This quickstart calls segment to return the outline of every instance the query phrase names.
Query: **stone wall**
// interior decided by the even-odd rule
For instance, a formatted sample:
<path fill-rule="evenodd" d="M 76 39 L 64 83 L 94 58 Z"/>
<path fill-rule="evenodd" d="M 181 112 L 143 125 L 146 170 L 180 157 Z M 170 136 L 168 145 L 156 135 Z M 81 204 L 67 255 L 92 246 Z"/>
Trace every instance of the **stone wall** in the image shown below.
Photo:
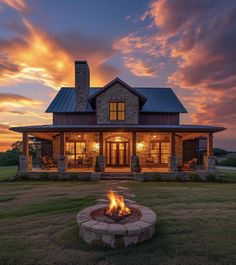
<path fill-rule="evenodd" d="M 116 83 L 110 87 L 105 91 L 99 95 L 98 95 L 96 100 L 97 112 L 97 123 L 100 124 L 138 124 L 139 116 L 139 100 L 138 96 L 129 91 L 128 89 L 123 86 L 119 83 Z M 109 118 L 109 102 L 112 101 L 122 101 L 126 103 L 125 110 L 125 120 L 123 121 L 110 121 Z"/>
<path fill-rule="evenodd" d="M 27 172 L 32 171 L 32 156 L 20 155 L 19 158 L 19 171 L 22 172 Z"/>
<path fill-rule="evenodd" d="M 215 168 L 216 158 L 215 156 L 211 156 L 207 157 L 209 156 L 204 156 L 204 169 L 208 171 L 209 172 L 215 173 L 213 172 L 215 172 Z"/>
<path fill-rule="evenodd" d="M 90 78 L 90 74 L 89 67 L 86 61 L 76 61 L 75 64 L 75 81 L 76 101 L 76 111 L 77 111 L 81 112 L 86 111 L 87 101 L 89 94 Z"/>

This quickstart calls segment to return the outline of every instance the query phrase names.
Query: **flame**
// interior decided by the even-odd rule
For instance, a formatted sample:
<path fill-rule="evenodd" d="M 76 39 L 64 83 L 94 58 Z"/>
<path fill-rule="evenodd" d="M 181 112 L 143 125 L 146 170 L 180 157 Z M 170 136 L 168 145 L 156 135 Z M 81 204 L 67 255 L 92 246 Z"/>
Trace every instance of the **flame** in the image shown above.
<path fill-rule="evenodd" d="M 106 211 L 106 214 L 110 216 L 112 216 L 116 215 L 120 217 L 123 216 L 127 215 L 131 213 L 131 210 L 125 205 L 124 198 L 123 196 L 117 194 L 111 190 L 112 191 L 109 191 L 107 195 L 109 200 L 109 205 Z"/>

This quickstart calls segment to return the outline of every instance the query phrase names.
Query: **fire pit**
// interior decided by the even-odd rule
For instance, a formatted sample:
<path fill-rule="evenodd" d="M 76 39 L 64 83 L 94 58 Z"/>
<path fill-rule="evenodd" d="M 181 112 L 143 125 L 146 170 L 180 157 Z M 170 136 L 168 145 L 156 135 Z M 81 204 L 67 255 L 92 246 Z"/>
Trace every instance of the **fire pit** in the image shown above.
<path fill-rule="evenodd" d="M 127 246 L 138 243 L 151 238 L 155 232 L 156 214 L 149 208 L 137 204 L 133 202 L 129 202 L 124 200 L 123 196 L 118 195 L 111 190 L 108 194 L 109 202 L 88 207 L 80 211 L 77 216 L 77 222 L 80 228 L 80 237 L 86 242 L 93 245 L 106 246 L 114 248 Z"/>

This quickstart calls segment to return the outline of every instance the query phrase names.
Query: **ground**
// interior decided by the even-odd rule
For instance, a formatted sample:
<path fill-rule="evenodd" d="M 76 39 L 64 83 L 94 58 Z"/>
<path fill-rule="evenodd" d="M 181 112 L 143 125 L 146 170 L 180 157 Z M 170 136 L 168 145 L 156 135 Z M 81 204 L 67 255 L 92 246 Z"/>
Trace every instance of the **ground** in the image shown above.
<path fill-rule="evenodd" d="M 99 183 L 83 182 L 0 182 L 0 265 L 31 265 L 35 264 L 48 265 L 67 265 L 71 264 L 88 265 L 118 265 L 122 264 L 131 265 L 204 265 L 231 265 L 236 264 L 236 183 L 192 183 L 170 182 L 153 182 L 139 183 L 124 181 L 120 182 L 108 181 Z M 157 230 L 153 239 L 136 246 L 123 249 L 113 250 L 91 247 L 78 238 L 79 233 L 75 218 L 78 211 L 83 208 L 94 203 L 97 198 L 102 198 L 109 188 L 117 190 L 126 196 L 154 210 L 158 215 Z M 4 175 L 3 179 L 17 168 L 0 169 L 0 175 Z M 229 178 L 235 181 L 236 175 L 230 172 Z"/>

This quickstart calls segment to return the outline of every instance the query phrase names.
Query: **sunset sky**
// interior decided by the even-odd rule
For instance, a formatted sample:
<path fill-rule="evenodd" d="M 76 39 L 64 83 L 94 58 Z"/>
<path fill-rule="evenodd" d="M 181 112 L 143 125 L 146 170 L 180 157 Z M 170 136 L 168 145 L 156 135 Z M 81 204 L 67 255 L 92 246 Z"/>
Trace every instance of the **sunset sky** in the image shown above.
<path fill-rule="evenodd" d="M 9 131 L 8 127 L 15 126 L 46 124 L 51 124 L 51 114 L 43 113 L 61 86 L 74 86 L 74 60 L 87 60 L 90 66 L 92 86 L 102 86 L 117 76 L 132 86 L 172 87 L 187 109 L 189 113 L 182 115 L 181 122 L 187 124 L 199 124 L 223 126 L 228 130 L 215 135 L 215 146 L 236 151 L 236 0 L 230 0 L 155 0 L 151 1 L 143 0 L 40 0 L 0 0 L 0 151 L 7 150 L 12 142 L 21 139 L 21 135 Z"/>

